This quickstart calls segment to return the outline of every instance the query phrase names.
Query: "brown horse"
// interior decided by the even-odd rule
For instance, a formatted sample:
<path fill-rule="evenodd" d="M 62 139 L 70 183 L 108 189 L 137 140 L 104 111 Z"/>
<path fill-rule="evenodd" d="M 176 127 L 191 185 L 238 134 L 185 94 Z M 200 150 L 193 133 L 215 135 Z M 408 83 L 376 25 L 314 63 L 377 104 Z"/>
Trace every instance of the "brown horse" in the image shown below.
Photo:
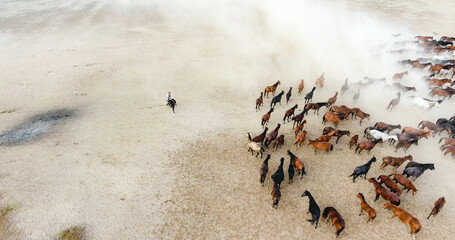
<path fill-rule="evenodd" d="M 256 98 L 256 111 L 259 110 L 260 110 L 260 106 L 264 105 L 263 104 L 263 92 L 261 92 L 260 96 L 257 100 Z"/>
<path fill-rule="evenodd" d="M 379 184 L 383 184 L 384 183 L 391 191 L 392 192 L 396 193 L 399 197 L 400 196 L 402 192 L 401 191 L 397 184 L 388 176 L 386 175 L 381 175 L 376 179 L 380 180 Z"/>
<path fill-rule="evenodd" d="M 274 183 L 273 189 L 271 193 L 272 198 L 273 202 L 272 206 L 275 208 L 278 208 L 278 204 L 280 200 L 281 196 L 280 188 L 277 183 Z"/>
<path fill-rule="evenodd" d="M 315 139 L 315 141 L 320 142 L 329 142 L 332 136 L 333 135 L 322 135 L 318 137 Z"/>
<path fill-rule="evenodd" d="M 397 173 L 395 173 L 388 176 L 393 176 L 395 182 L 396 182 L 404 186 L 403 192 L 405 190 L 407 190 L 407 194 L 410 190 L 412 191 L 412 195 L 415 196 L 416 192 L 418 191 L 413 182 L 401 174 Z"/>
<path fill-rule="evenodd" d="M 433 40 L 433 37 L 431 36 L 417 36 L 414 38 L 417 38 L 418 42 L 420 39 L 420 41 L 427 42 Z"/>
<path fill-rule="evenodd" d="M 257 142 L 262 144 L 265 138 L 266 134 L 268 130 L 268 129 L 266 126 L 264 130 L 260 135 L 254 137 L 252 140 L 253 142 Z"/>
<path fill-rule="evenodd" d="M 427 139 L 430 135 L 431 131 L 427 130 L 422 130 L 407 126 L 402 129 L 402 134 L 404 133 L 408 133 L 417 135 L 423 137 L 425 137 Z"/>
<path fill-rule="evenodd" d="M 274 147 L 276 152 L 278 149 L 278 147 L 282 146 L 284 143 L 284 135 L 280 135 L 275 141 L 272 150 Z"/>
<path fill-rule="evenodd" d="M 297 136 L 300 131 L 302 131 L 304 126 L 306 122 L 306 120 L 303 120 L 302 123 L 301 123 L 298 125 L 297 126 L 295 129 L 295 135 Z"/>
<path fill-rule="evenodd" d="M 342 113 L 340 114 L 344 114 L 346 115 L 351 114 L 351 109 L 343 105 L 342 106 L 338 106 L 332 105 L 329 110 L 330 111 L 338 114 Z"/>
<path fill-rule="evenodd" d="M 440 211 L 444 207 L 445 203 L 446 202 L 444 197 L 442 197 L 438 199 L 434 204 L 434 206 L 432 210 L 428 216 L 427 219 L 429 219 L 432 214 L 434 218 Z"/>
<path fill-rule="evenodd" d="M 296 156 L 289 150 L 287 150 L 287 153 L 290 157 L 290 159 L 294 166 L 297 170 L 298 171 L 298 175 L 301 175 L 301 180 L 303 177 L 303 175 L 306 175 L 305 168 L 305 166 L 302 160 L 301 160 Z"/>
<path fill-rule="evenodd" d="M 333 150 L 333 145 L 331 143 L 325 142 L 318 142 L 314 140 L 308 140 L 308 144 L 306 145 L 312 145 L 314 149 L 316 155 L 316 151 L 319 149 L 320 150 L 325 150 L 328 154 L 328 152 Z"/>
<path fill-rule="evenodd" d="M 431 63 L 428 63 L 422 64 L 418 61 L 414 61 L 412 64 L 412 67 L 415 68 L 422 70 L 428 66 L 431 66 Z"/>
<path fill-rule="evenodd" d="M 323 130 L 322 135 L 327 135 L 335 131 L 336 131 L 336 129 L 332 127 L 325 127 Z"/>
<path fill-rule="evenodd" d="M 436 72 L 434 73 L 439 74 L 442 69 L 443 69 L 443 65 L 441 64 L 438 64 L 434 65 L 430 65 L 429 72 Z"/>
<path fill-rule="evenodd" d="M 404 223 L 409 225 L 411 230 L 411 235 L 414 234 L 418 233 L 421 229 L 421 225 L 418 219 L 414 217 L 403 209 L 399 207 L 393 205 L 389 203 L 385 203 L 383 207 L 385 209 L 392 209 L 393 213 L 393 214 L 392 218 L 396 216 L 398 216 L 400 220 Z"/>
<path fill-rule="evenodd" d="M 432 97 L 436 95 L 443 97 L 443 101 L 445 98 L 449 98 L 454 94 L 453 92 L 448 89 L 450 88 L 443 89 L 439 87 L 435 87 L 430 91 L 429 95 Z"/>
<path fill-rule="evenodd" d="M 375 188 L 376 196 L 374 201 L 377 201 L 379 198 L 380 195 L 384 200 L 389 201 L 393 204 L 397 206 L 401 205 L 400 204 L 400 199 L 398 195 L 389 191 L 383 187 L 373 178 L 369 178 L 368 181 L 372 183 L 374 183 L 373 184 Z"/>
<path fill-rule="evenodd" d="M 422 130 L 426 128 L 432 131 L 435 131 L 439 129 L 439 125 L 436 124 L 429 121 L 422 121 L 418 124 L 418 128 L 419 126 L 421 131 Z"/>
<path fill-rule="evenodd" d="M 262 120 L 261 123 L 263 129 L 267 124 L 270 119 L 271 115 L 271 114 L 274 110 L 274 108 L 271 108 L 267 113 L 262 116 Z"/>
<path fill-rule="evenodd" d="M 398 149 L 402 148 L 405 150 L 405 154 L 406 153 L 408 149 L 413 145 L 411 144 L 418 145 L 418 140 L 416 139 L 412 139 L 410 140 L 399 140 L 396 146 L 395 147 L 395 151 L 396 153 Z"/>
<path fill-rule="evenodd" d="M 455 138 L 443 137 L 445 138 L 441 138 L 439 141 L 440 144 L 443 139 L 444 139 L 444 142 L 440 148 L 442 149 L 445 146 L 455 146 Z"/>
<path fill-rule="evenodd" d="M 301 82 L 298 86 L 298 94 L 300 95 L 304 88 L 304 81 L 305 80 L 301 79 Z"/>
<path fill-rule="evenodd" d="M 330 219 L 335 228 L 336 228 L 336 232 L 335 237 L 338 237 L 341 232 L 345 229 L 345 221 L 336 209 L 332 207 L 326 207 L 323 212 L 322 217 L 322 218 L 328 222 Z"/>
<path fill-rule="evenodd" d="M 337 137 L 336 142 L 337 145 L 339 140 L 342 136 L 346 136 L 345 135 L 349 137 L 350 136 L 350 132 L 348 131 L 338 130 L 334 130 L 336 131 L 332 131 L 330 134 L 333 136 L 336 136 Z"/>
<path fill-rule="evenodd" d="M 374 148 L 376 144 L 380 142 L 381 143 L 383 142 L 382 139 L 378 139 L 373 141 L 368 141 L 360 142 L 357 146 L 355 150 L 355 152 L 356 154 L 358 150 L 359 155 L 360 154 L 362 150 L 367 150 L 369 152 Z"/>
<path fill-rule="evenodd" d="M 398 92 L 397 95 L 397 97 L 391 100 L 387 108 L 388 111 L 390 109 L 391 110 L 395 107 L 400 103 L 401 96 L 401 92 Z"/>
<path fill-rule="evenodd" d="M 315 85 L 320 88 L 323 88 L 324 86 L 324 82 L 325 78 L 324 77 L 324 72 L 320 77 L 316 79 Z"/>
<path fill-rule="evenodd" d="M 305 108 L 306 114 L 308 115 L 309 110 L 314 110 L 314 113 L 317 113 L 318 116 L 319 110 L 320 108 L 324 106 L 327 107 L 329 105 L 328 102 L 318 102 L 316 103 L 307 103 L 304 108 Z"/>
<path fill-rule="evenodd" d="M 364 112 L 358 108 L 352 108 L 351 110 L 351 114 L 353 114 L 356 120 L 358 116 L 361 120 L 360 121 L 360 126 L 364 118 L 367 118 L 365 119 L 370 120 L 370 114 Z"/>
<path fill-rule="evenodd" d="M 293 125 L 293 129 L 296 124 L 298 125 L 301 124 L 302 121 L 305 115 L 305 110 L 300 113 L 301 114 L 296 115 L 290 119 L 294 121 Z"/>
<path fill-rule="evenodd" d="M 274 140 L 278 137 L 278 132 L 280 128 L 281 124 L 278 123 L 276 128 L 271 132 L 267 134 L 265 140 L 264 144 L 267 149 L 268 147 L 268 145 Z"/>
<path fill-rule="evenodd" d="M 296 137 L 296 140 L 294 144 L 295 145 L 299 144 L 299 146 L 303 145 L 301 144 L 304 143 L 306 137 L 307 131 L 303 130 L 303 131 L 299 133 Z"/>
<path fill-rule="evenodd" d="M 430 79 L 427 79 L 427 81 L 428 81 L 430 85 L 434 85 L 440 87 L 441 87 L 446 84 L 448 83 L 452 84 L 453 81 L 450 79 L 441 79 L 434 78 Z"/>
<path fill-rule="evenodd" d="M 349 144 L 350 150 L 352 147 L 352 146 L 356 145 L 359 137 L 358 135 L 355 135 L 350 139 Z"/>
<path fill-rule="evenodd" d="M 295 104 L 293 107 L 287 110 L 286 111 L 283 119 L 283 123 L 284 125 L 286 118 L 289 123 L 289 119 L 291 118 L 291 116 L 295 115 L 294 113 L 296 108 L 298 107 L 298 104 Z"/>
<path fill-rule="evenodd" d="M 372 221 L 375 219 L 376 215 L 376 210 L 367 203 L 362 193 L 358 193 L 357 196 L 361 201 L 361 207 L 359 215 L 360 216 L 364 210 L 368 215 L 369 216 L 367 221 L 366 222 L 367 224 L 370 220 Z"/>
<path fill-rule="evenodd" d="M 378 122 L 374 125 L 374 129 L 376 129 L 382 132 L 387 131 L 388 135 L 392 130 L 397 129 L 402 129 L 402 126 L 400 124 L 396 125 L 389 124 L 382 122 Z"/>
<path fill-rule="evenodd" d="M 329 106 L 333 105 L 336 101 L 337 100 L 337 96 L 338 92 L 336 92 L 334 96 L 330 98 L 329 98 L 327 102 L 328 102 L 328 106 Z"/>
<path fill-rule="evenodd" d="M 271 92 L 273 96 L 275 95 L 275 91 L 276 91 L 278 85 L 282 83 L 279 81 L 276 82 L 276 83 L 271 86 L 267 86 L 264 91 L 264 96 L 267 96 L 268 99 L 268 94 Z"/>
<path fill-rule="evenodd" d="M 451 156 L 454 156 L 455 154 L 455 146 L 446 146 L 442 147 L 443 152 L 445 150 L 444 156 L 450 153 L 451 153 Z"/>
<path fill-rule="evenodd" d="M 349 119 L 348 115 L 341 114 L 337 114 L 330 112 L 326 112 L 323 117 L 323 121 L 322 122 L 323 124 L 328 121 L 332 122 L 335 124 L 335 128 L 341 121 L 342 120 L 349 120 Z"/>
<path fill-rule="evenodd" d="M 412 155 L 407 155 L 409 156 L 401 157 L 390 157 L 392 156 L 383 157 L 383 165 L 382 163 L 381 167 L 384 168 L 389 165 L 395 167 L 392 169 L 396 169 L 402 165 L 406 160 L 413 161 L 413 159 Z"/>
<path fill-rule="evenodd" d="M 408 71 L 403 72 L 394 74 L 393 79 L 396 80 L 401 80 L 404 76 L 408 74 Z"/>

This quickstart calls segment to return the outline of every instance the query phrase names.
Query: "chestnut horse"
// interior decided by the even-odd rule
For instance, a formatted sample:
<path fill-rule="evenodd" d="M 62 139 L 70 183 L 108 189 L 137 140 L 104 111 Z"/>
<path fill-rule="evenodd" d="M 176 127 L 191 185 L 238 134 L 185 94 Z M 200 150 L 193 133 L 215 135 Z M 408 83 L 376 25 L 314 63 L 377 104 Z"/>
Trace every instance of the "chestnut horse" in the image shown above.
<path fill-rule="evenodd" d="M 400 184 L 405 187 L 404 188 L 403 191 L 406 190 L 407 190 L 407 194 L 410 190 L 412 191 L 412 195 L 415 196 L 415 195 L 418 190 L 413 183 L 413 182 L 401 174 L 397 173 L 395 173 L 388 176 L 393 176 L 395 182 L 399 183 Z"/>
<path fill-rule="evenodd" d="M 271 108 L 267 113 L 262 116 L 262 118 L 261 123 L 263 129 L 267 124 L 270 119 L 271 115 L 271 114 L 274 110 L 274 108 Z"/>
<path fill-rule="evenodd" d="M 401 80 L 404 76 L 408 74 L 408 71 L 403 72 L 394 74 L 393 79 L 396 80 Z"/>
<path fill-rule="evenodd" d="M 440 211 L 444 207 L 445 203 L 446 202 L 444 197 L 442 197 L 438 199 L 434 204 L 434 206 L 432 210 L 428 216 L 427 219 L 429 219 L 432 214 L 434 218 Z"/>
<path fill-rule="evenodd" d="M 387 130 L 387 134 L 389 134 L 392 130 L 397 129 L 402 129 L 402 126 L 400 124 L 396 125 L 389 124 L 382 122 L 377 122 L 374 126 L 375 129 L 379 131 L 383 132 Z"/>
<path fill-rule="evenodd" d="M 322 88 L 324 87 L 324 82 L 325 78 L 324 77 L 324 73 L 318 78 L 317 79 L 315 83 L 315 86 L 319 86 L 317 87 Z"/>
<path fill-rule="evenodd" d="M 303 131 L 299 133 L 296 137 L 296 140 L 294 144 L 295 145 L 297 146 L 298 143 L 300 147 L 302 144 L 303 143 L 304 143 L 306 137 L 307 131 L 303 130 Z"/>
<path fill-rule="evenodd" d="M 384 168 L 389 165 L 395 167 L 392 169 L 396 169 L 402 165 L 406 160 L 413 161 L 413 157 L 410 155 L 403 157 L 390 157 L 392 156 L 383 157 L 383 162 L 381 166 L 383 168 Z"/>
<path fill-rule="evenodd" d="M 306 175 L 305 168 L 305 166 L 302 160 L 301 160 L 296 156 L 289 150 L 287 150 L 287 154 L 290 156 L 290 160 L 293 164 L 296 169 L 297 169 L 298 173 L 298 175 L 301 175 L 301 179 L 302 179 L 304 174 Z"/>
<path fill-rule="evenodd" d="M 440 148 L 441 149 L 445 146 L 455 146 L 455 138 L 452 138 L 444 137 L 440 139 L 439 142 L 440 144 L 443 139 L 444 139 L 444 142 Z"/>
<path fill-rule="evenodd" d="M 348 115 L 341 114 L 337 114 L 330 112 L 326 112 L 323 117 L 322 123 L 324 124 L 327 121 L 333 122 L 335 124 L 335 128 L 341 121 L 342 120 L 349 120 L 349 119 Z"/>
<path fill-rule="evenodd" d="M 356 120 L 358 116 L 361 120 L 360 121 L 360 127 L 362 122 L 365 118 L 368 120 L 370 120 L 370 114 L 364 112 L 358 108 L 352 108 L 351 110 L 351 114 L 353 114 Z"/>
<path fill-rule="evenodd" d="M 380 142 L 381 143 L 383 142 L 382 139 L 378 139 L 373 141 L 368 141 L 360 142 L 357 146 L 355 150 L 355 152 L 356 154 L 358 150 L 359 155 L 360 154 L 362 150 L 367 150 L 369 152 L 374 148 L 376 144 Z"/>
<path fill-rule="evenodd" d="M 314 149 L 316 155 L 316 151 L 319 149 L 320 150 L 325 150 L 328 154 L 328 152 L 333 150 L 333 145 L 331 143 L 325 142 L 318 142 L 314 140 L 308 140 L 308 144 L 306 145 L 312 145 Z"/>
<path fill-rule="evenodd" d="M 330 98 L 329 98 L 327 102 L 328 102 L 328 106 L 329 106 L 333 105 L 336 101 L 337 100 L 337 96 L 338 92 L 336 92 L 334 96 Z"/>
<path fill-rule="evenodd" d="M 452 84 L 453 81 L 450 79 L 441 79 L 433 78 L 431 79 L 427 79 L 427 81 L 428 81 L 430 85 L 434 85 L 440 87 L 441 87 L 446 84 L 448 84 L 446 83 Z"/>
<path fill-rule="evenodd" d="M 304 81 L 305 80 L 301 79 L 301 82 L 298 86 L 298 94 L 300 95 L 304 88 Z"/>
<path fill-rule="evenodd" d="M 336 209 L 332 207 L 326 207 L 323 212 L 322 217 L 325 221 L 326 218 L 327 223 L 330 219 L 335 228 L 336 228 L 336 232 L 335 237 L 338 237 L 341 232 L 345 229 L 345 221 Z"/>
<path fill-rule="evenodd" d="M 401 205 L 400 204 L 400 199 L 398 195 L 389 191 L 383 187 L 373 178 L 369 178 L 368 181 L 372 183 L 374 183 L 373 184 L 375 188 L 376 196 L 374 201 L 377 201 L 379 198 L 380 195 L 384 200 L 389 201 L 393 204 L 397 206 Z"/>
<path fill-rule="evenodd" d="M 432 121 L 422 121 L 418 124 L 418 128 L 419 126 L 421 131 L 422 130 L 426 128 L 432 131 L 435 131 L 439 129 L 439 125 L 436 124 L 431 122 Z"/>
<path fill-rule="evenodd" d="M 402 192 L 401 191 L 397 184 L 388 176 L 386 175 L 381 175 L 376 179 L 380 180 L 379 184 L 383 184 L 384 183 L 391 191 L 392 192 L 396 193 L 399 197 L 400 196 Z"/>
<path fill-rule="evenodd" d="M 358 135 L 355 135 L 350 139 L 349 144 L 350 150 L 352 147 L 352 146 L 356 145 L 359 137 Z"/>
<path fill-rule="evenodd" d="M 351 109 L 343 105 L 341 106 L 336 106 L 334 105 L 330 107 L 329 111 L 339 114 L 340 113 L 347 115 L 347 114 L 351 114 Z"/>
<path fill-rule="evenodd" d="M 278 85 L 282 83 L 279 81 L 276 82 L 276 83 L 271 86 L 267 86 L 264 91 L 264 96 L 267 96 L 268 99 L 268 95 L 271 91 L 272 95 L 274 95 Z"/>
<path fill-rule="evenodd" d="M 445 150 L 444 156 L 450 153 L 451 153 L 451 156 L 454 156 L 455 154 L 455 146 L 446 146 L 442 147 L 443 152 Z"/>
<path fill-rule="evenodd" d="M 302 123 L 301 123 L 298 125 L 297 126 L 295 129 L 295 135 L 297 136 L 300 131 L 302 131 L 304 126 L 306 122 L 306 120 L 303 120 Z"/>
<path fill-rule="evenodd" d="M 360 216 L 364 210 L 368 215 L 369 216 L 367 221 L 366 222 L 367 224 L 370 220 L 373 221 L 376 217 L 376 210 L 367 203 L 362 193 L 358 193 L 357 196 L 361 201 L 361 207 L 359 215 Z"/>
<path fill-rule="evenodd" d="M 400 220 L 404 223 L 409 225 L 411 230 L 411 235 L 414 234 L 418 233 L 421 229 L 421 225 L 418 219 L 414 217 L 403 209 L 399 207 L 393 205 L 389 203 L 385 203 L 383 207 L 385 209 L 392 209 L 393 213 L 392 219 L 396 216 L 398 216 Z"/>

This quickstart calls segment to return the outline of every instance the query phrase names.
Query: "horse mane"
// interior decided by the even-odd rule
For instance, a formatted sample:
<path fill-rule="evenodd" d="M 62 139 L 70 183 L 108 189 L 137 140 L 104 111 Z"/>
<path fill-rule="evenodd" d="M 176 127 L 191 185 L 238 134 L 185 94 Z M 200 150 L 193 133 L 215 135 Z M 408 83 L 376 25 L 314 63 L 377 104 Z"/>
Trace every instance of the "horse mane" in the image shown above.
<path fill-rule="evenodd" d="M 333 207 L 326 207 L 323 212 L 322 216 L 324 217 L 322 218 L 327 218 L 328 215 L 330 211 L 335 210 Z"/>
<path fill-rule="evenodd" d="M 363 194 L 361 193 L 358 194 L 362 197 L 361 198 L 363 201 L 364 202 L 366 203 L 366 201 Z"/>

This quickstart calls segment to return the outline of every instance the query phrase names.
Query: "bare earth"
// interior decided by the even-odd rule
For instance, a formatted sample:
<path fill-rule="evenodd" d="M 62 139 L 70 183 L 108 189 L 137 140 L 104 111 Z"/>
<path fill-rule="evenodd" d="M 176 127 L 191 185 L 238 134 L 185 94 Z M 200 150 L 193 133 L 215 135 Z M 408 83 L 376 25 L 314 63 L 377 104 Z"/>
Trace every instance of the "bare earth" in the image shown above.
<path fill-rule="evenodd" d="M 380 7 L 350 0 L 338 5 L 330 1 L 298 1 L 277 5 L 272 1 L 216 1 L 139 1 L 133 4 L 128 1 L 103 2 L 94 0 L 70 1 L 41 0 L 37 1 L 4 1 L 0 7 L 0 102 L 0 152 L 0 207 L 15 206 L 0 222 L 0 239 L 55 239 L 61 231 L 73 226 L 84 226 L 86 239 L 327 239 L 335 234 L 335 228 L 321 221 L 316 231 L 307 221 L 308 198 L 299 197 L 305 189 L 310 190 L 321 208 L 333 205 L 346 220 L 346 229 L 339 237 L 349 239 L 409 239 L 409 227 L 397 219 L 387 220 L 393 213 L 382 209 L 383 199 L 373 204 L 374 190 L 373 185 L 360 178 L 354 185 L 348 176 L 356 166 L 363 164 L 374 155 L 378 159 L 369 172 L 369 177 L 392 173 L 392 168 L 380 169 L 383 156 L 404 156 L 403 150 L 397 153 L 386 143 L 379 145 L 369 154 L 356 155 L 347 145 L 349 138 L 343 137 L 330 154 L 315 153 L 309 146 L 295 147 L 291 124 L 282 125 L 280 133 L 285 134 L 285 146 L 277 152 L 267 150 L 272 155 L 265 187 L 259 185 L 259 168 L 263 161 L 247 153 L 247 132 L 257 136 L 261 131 L 260 118 L 269 109 L 270 99 L 266 99 L 260 111 L 255 112 L 253 103 L 265 86 L 281 80 L 278 92 L 293 87 L 293 96 L 288 105 L 277 106 L 268 127 L 271 131 L 281 120 L 285 110 L 297 103 L 302 111 L 304 95 L 298 96 L 296 90 L 301 78 L 305 79 L 305 94 L 312 87 L 316 78 L 324 71 L 327 86 L 316 90 L 314 101 L 325 101 L 338 90 L 347 76 L 354 83 L 365 76 L 390 78 L 394 73 L 404 71 L 394 61 L 417 56 L 409 55 L 390 56 L 384 52 L 398 48 L 392 42 L 411 39 L 417 34 L 432 35 L 433 26 L 440 35 L 454 35 L 453 30 L 428 22 L 420 32 L 412 23 L 416 17 L 410 9 L 435 11 L 425 4 L 413 9 L 408 1 L 397 1 L 407 8 L 404 19 L 377 20 L 388 14 L 389 1 L 380 1 Z M 417 162 L 434 162 L 436 170 L 425 172 L 415 183 L 419 190 L 416 196 L 402 194 L 402 207 L 418 218 L 423 227 L 417 239 L 451 239 L 455 231 L 449 223 L 455 216 L 452 200 L 455 195 L 453 184 L 455 167 L 454 159 L 439 152 L 438 137 L 424 140 L 408 151 Z M 440 108 L 427 111 L 411 108 L 405 98 L 395 112 L 384 111 L 396 92 L 380 85 L 362 91 L 360 100 L 356 105 L 372 115 L 371 120 L 360 125 L 354 119 L 340 124 L 339 128 L 363 136 L 363 129 L 379 121 L 416 127 L 420 121 L 452 116 L 454 100 L 444 101 Z M 272 208 L 270 175 L 276 170 L 280 158 L 284 156 L 286 181 L 289 158 L 285 153 L 288 148 L 304 160 L 309 174 L 291 184 L 282 183 L 282 196 L 278 209 Z M 365 224 L 366 215 L 358 216 L 360 206 L 357 192 L 362 192 L 379 214 L 373 224 Z M 318 117 L 310 111 L 305 128 L 312 140 L 322 133 L 323 108 Z M 427 86 L 419 79 L 423 74 L 415 70 L 403 79 L 403 84 L 417 86 L 416 96 L 427 97 Z M 426 220 L 435 200 L 444 195 L 448 203 L 435 219 Z M 178 103 L 175 115 L 165 104 L 165 94 L 171 90 Z M 351 91 L 338 98 L 337 105 L 354 106 Z M 454 22 L 445 12 L 441 21 Z M 7 144 L 5 135 L 19 140 Z M 391 33 L 403 33 L 399 39 L 392 38 Z"/>

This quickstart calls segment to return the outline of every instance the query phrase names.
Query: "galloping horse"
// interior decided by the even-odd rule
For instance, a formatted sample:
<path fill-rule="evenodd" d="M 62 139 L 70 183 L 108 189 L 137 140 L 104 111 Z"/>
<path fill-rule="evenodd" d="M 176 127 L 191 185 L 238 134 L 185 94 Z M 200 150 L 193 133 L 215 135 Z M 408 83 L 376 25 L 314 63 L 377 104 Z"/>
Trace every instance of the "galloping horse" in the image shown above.
<path fill-rule="evenodd" d="M 279 81 L 276 82 L 276 83 L 271 86 L 267 86 L 264 91 L 264 95 L 266 95 L 268 99 L 268 95 L 271 91 L 272 95 L 274 95 L 278 85 L 282 83 Z"/>

